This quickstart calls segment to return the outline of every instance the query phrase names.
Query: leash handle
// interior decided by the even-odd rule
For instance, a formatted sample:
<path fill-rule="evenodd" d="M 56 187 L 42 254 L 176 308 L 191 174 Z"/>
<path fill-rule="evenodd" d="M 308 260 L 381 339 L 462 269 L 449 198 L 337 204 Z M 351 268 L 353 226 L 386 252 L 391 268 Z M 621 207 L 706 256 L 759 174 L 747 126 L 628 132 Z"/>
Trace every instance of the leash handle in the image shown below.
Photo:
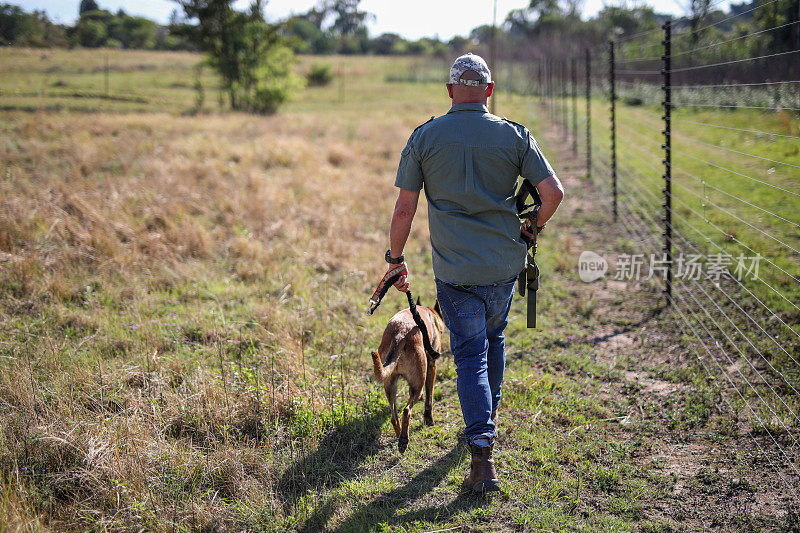
<path fill-rule="evenodd" d="M 405 263 L 401 263 L 386 273 L 379 283 L 369 301 L 369 305 L 366 312 L 367 315 L 372 315 L 380 304 L 383 298 L 391 286 L 394 285 L 401 276 L 408 273 L 407 267 Z"/>

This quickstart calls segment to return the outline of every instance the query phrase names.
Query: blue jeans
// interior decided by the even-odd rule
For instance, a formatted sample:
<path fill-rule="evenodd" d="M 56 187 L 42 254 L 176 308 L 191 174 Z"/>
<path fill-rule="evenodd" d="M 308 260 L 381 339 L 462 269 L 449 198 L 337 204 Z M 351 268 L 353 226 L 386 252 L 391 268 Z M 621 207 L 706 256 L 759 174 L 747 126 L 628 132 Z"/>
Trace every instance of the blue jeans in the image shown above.
<path fill-rule="evenodd" d="M 456 366 L 457 378 L 457 389 L 465 425 L 465 439 L 469 443 L 480 437 L 487 437 L 491 443 L 495 436 L 495 426 L 491 419 L 491 413 L 497 409 L 500 402 L 505 363 L 505 339 L 504 334 L 515 286 L 515 279 L 491 285 L 454 285 L 436 279 L 437 295 L 445 323 L 450 333 L 451 348 Z"/>

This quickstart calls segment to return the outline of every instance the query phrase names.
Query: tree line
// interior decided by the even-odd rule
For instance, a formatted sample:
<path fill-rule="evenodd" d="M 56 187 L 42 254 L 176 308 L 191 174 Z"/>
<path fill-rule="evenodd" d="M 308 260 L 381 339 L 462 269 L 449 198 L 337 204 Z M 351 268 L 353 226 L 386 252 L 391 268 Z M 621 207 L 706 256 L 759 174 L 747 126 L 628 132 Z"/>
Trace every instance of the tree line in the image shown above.
<path fill-rule="evenodd" d="M 26 12 L 18 6 L 6 3 L 0 3 L 0 45 L 9 46 L 44 47 L 76 47 L 95 48 L 100 47 L 128 49 L 171 50 L 192 49 L 191 43 L 175 34 L 168 25 L 162 25 L 145 17 L 129 15 L 122 8 L 115 13 L 99 7 L 95 0 L 81 0 L 77 7 L 79 16 L 73 25 L 58 24 L 50 20 L 46 12 L 37 10 Z"/>
<path fill-rule="evenodd" d="M 609 3 L 593 18 L 581 18 L 582 0 L 531 0 L 525 8 L 511 11 L 499 25 L 496 33 L 501 57 L 519 59 L 534 57 L 566 57 L 578 54 L 583 49 L 605 44 L 610 38 L 642 32 L 660 26 L 668 17 L 650 7 L 622 2 Z M 77 7 L 79 16 L 74 25 L 55 24 L 43 11 L 26 12 L 14 4 L 0 3 L 0 43 L 7 45 L 42 47 L 65 46 L 125 48 L 166 50 L 198 49 L 197 43 L 187 36 L 186 25 L 192 23 L 185 9 L 175 9 L 167 24 L 163 25 L 144 17 L 130 15 L 121 10 L 114 13 L 100 7 L 95 0 L 80 0 Z M 446 42 L 434 36 L 411 41 L 394 32 L 370 36 L 366 24 L 375 17 L 360 8 L 361 0 L 320 0 L 314 8 L 274 24 L 275 34 L 295 53 L 320 54 L 432 55 L 445 57 L 469 48 L 482 49 L 488 46 L 492 33 L 491 25 L 477 26 L 465 36 L 456 36 Z M 728 11 L 713 9 L 710 0 L 688 0 L 686 16 L 676 22 L 693 32 L 693 41 L 739 35 L 781 26 L 760 38 L 756 46 L 762 51 L 776 52 L 800 48 L 800 0 L 750 0 L 730 5 Z M 740 13 L 746 13 L 704 32 L 698 30 Z M 187 2 L 177 0 L 178 8 L 184 8 Z M 214 5 L 213 0 L 198 3 Z"/>

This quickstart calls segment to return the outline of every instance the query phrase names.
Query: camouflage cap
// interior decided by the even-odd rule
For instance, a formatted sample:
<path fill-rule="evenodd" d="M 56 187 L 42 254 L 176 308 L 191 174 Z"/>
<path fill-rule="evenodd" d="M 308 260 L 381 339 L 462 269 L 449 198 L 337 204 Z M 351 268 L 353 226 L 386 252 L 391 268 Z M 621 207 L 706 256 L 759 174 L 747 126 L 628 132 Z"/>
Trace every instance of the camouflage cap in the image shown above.
<path fill-rule="evenodd" d="M 485 60 L 481 57 L 472 53 L 468 53 L 457 58 L 454 62 L 450 70 L 449 84 L 458 84 L 472 86 L 478 86 L 482 84 L 487 84 L 491 82 L 491 74 L 488 66 Z M 461 79 L 461 76 L 468 70 L 474 71 L 481 76 L 480 80 Z"/>

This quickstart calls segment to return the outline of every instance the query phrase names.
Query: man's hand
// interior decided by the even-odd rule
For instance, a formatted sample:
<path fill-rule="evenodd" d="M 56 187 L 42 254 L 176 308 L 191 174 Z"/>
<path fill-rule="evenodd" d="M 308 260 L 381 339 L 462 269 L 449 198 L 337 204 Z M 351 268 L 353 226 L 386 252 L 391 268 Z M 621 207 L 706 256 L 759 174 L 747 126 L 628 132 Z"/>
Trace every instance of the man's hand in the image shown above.
<path fill-rule="evenodd" d="M 403 292 L 407 292 L 409 288 L 410 284 L 409 279 L 409 273 L 407 265 L 404 262 L 403 265 L 405 268 L 405 274 L 400 276 L 400 278 L 395 282 L 394 286 L 398 291 Z M 387 272 L 397 267 L 397 265 L 390 265 L 387 270 Z"/>
<path fill-rule="evenodd" d="M 535 235 L 532 233 L 531 228 L 532 230 L 532 225 L 529 220 L 524 220 L 521 224 L 521 234 L 529 239 L 533 239 Z"/>

